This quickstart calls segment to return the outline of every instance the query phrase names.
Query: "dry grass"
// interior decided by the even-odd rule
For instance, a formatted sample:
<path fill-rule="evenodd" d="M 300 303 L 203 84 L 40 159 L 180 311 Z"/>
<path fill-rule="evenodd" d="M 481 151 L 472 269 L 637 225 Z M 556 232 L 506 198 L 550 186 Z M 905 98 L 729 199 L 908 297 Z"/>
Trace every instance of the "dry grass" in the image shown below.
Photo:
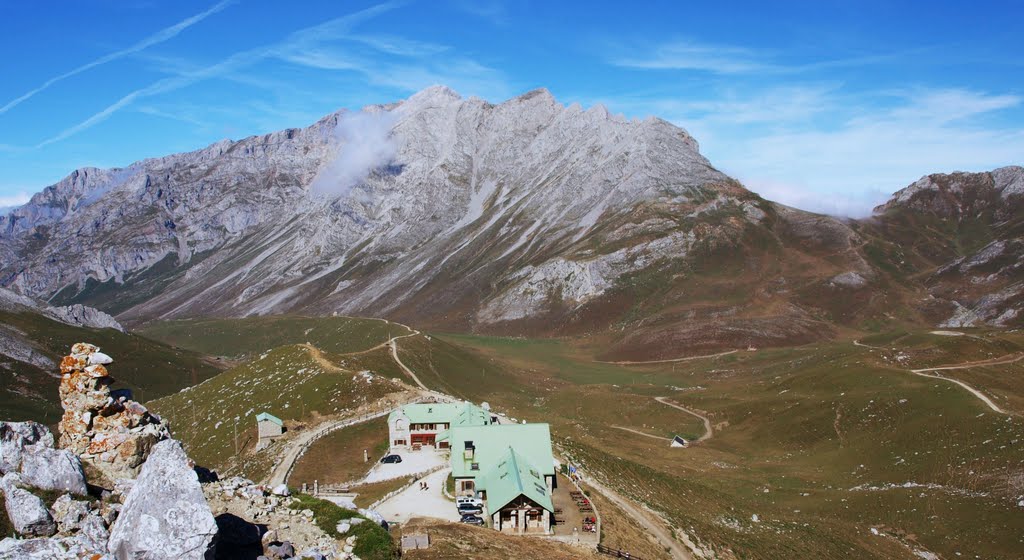
<path fill-rule="evenodd" d="M 425 532 L 429 534 L 431 541 L 431 548 L 424 550 L 406 551 L 402 557 L 414 560 L 450 560 L 456 558 L 463 560 L 521 560 L 525 559 L 568 560 L 594 559 L 599 557 L 596 552 L 534 537 L 520 537 L 502 534 L 490 529 L 417 518 L 412 520 L 401 529 L 404 533 Z"/>
<path fill-rule="evenodd" d="M 356 425 L 336 431 L 316 441 L 296 463 L 290 479 L 294 486 L 306 482 L 311 486 L 315 479 L 321 484 L 336 484 L 350 482 L 362 478 L 387 449 L 388 428 L 386 418 L 382 417 L 365 423 Z M 369 452 L 369 462 L 364 462 L 363 450 Z"/>
<path fill-rule="evenodd" d="M 652 542 L 650 535 L 642 526 L 619 508 L 596 492 L 589 491 L 588 496 L 594 503 L 601 516 L 602 532 L 602 544 L 611 548 L 628 552 L 633 556 L 649 560 L 671 560 L 671 557 L 662 546 Z"/>
<path fill-rule="evenodd" d="M 405 486 L 410 483 L 411 478 L 403 477 L 404 478 L 386 480 L 352 487 L 350 490 L 358 495 L 353 501 L 359 507 L 366 508 L 389 493 Z"/>

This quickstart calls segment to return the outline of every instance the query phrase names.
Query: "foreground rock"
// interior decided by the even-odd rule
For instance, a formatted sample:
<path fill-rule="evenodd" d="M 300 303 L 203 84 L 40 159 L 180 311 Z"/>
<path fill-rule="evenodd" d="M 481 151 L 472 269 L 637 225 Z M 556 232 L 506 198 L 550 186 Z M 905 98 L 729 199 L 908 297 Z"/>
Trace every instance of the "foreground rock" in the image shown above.
<path fill-rule="evenodd" d="M 105 365 L 113 361 L 110 357 L 100 352 L 98 347 L 84 343 L 77 343 L 72 347 L 70 355 L 64 357 L 60 365 L 62 376 L 60 387 L 61 404 L 65 411 L 60 423 L 60 446 L 78 455 L 111 480 L 134 477 L 155 443 L 170 437 L 168 429 L 157 416 L 153 415 L 142 405 L 130 399 L 128 393 L 110 390 L 111 379 Z"/>
<path fill-rule="evenodd" d="M 60 450 L 46 447 L 41 444 L 27 446 L 21 468 L 21 477 L 25 483 L 39 489 L 66 491 L 78 495 L 86 495 L 88 491 L 81 461 L 78 456 L 67 450 Z"/>
<path fill-rule="evenodd" d="M 126 498 L 121 512 L 113 526 L 108 544 L 108 551 L 117 558 L 129 558 L 136 560 L 204 559 L 212 552 L 217 531 L 217 526 L 192 465 L 178 441 L 166 440 L 156 444 Z"/>
<path fill-rule="evenodd" d="M 86 481 L 81 462 L 72 451 L 53 449 L 54 439 L 52 433 L 43 425 L 33 422 L 0 422 L 0 473 L 18 473 L 22 484 L 43 490 L 54 490 L 71 492 L 77 495 L 85 495 L 87 491 Z"/>
<path fill-rule="evenodd" d="M 0 474 L 10 472 L 16 472 L 20 470 L 24 449 L 27 445 L 40 444 L 53 448 L 54 439 L 50 430 L 41 424 L 29 421 L 31 422 L 0 422 Z"/>
<path fill-rule="evenodd" d="M 57 527 L 42 499 L 21 487 L 22 482 L 19 476 L 13 473 L 9 473 L 0 480 L 0 488 L 3 492 L 6 512 L 15 530 L 20 534 L 28 536 L 50 536 L 56 533 Z"/>

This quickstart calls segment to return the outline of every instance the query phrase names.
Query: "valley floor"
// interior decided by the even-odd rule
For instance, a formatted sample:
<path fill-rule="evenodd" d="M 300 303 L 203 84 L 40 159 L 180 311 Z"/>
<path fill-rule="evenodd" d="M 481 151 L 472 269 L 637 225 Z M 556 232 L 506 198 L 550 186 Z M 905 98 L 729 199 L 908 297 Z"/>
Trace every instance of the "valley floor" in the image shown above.
<path fill-rule="evenodd" d="M 349 384 L 361 370 L 372 371 L 374 378 L 399 380 L 477 403 L 485 401 L 513 419 L 550 423 L 556 447 L 593 485 L 591 489 L 607 488 L 609 541 L 619 548 L 668 550 L 673 558 L 688 554 L 751 558 L 902 558 L 974 556 L 1013 559 L 1023 550 L 1019 500 L 1024 496 L 1024 427 L 1019 416 L 1024 410 L 1024 362 L 1011 359 L 1024 351 L 1024 336 L 1011 331 L 972 331 L 968 337 L 907 330 L 794 348 L 723 353 L 680 361 L 616 364 L 594 361 L 604 342 L 598 337 L 563 340 L 531 340 L 435 333 L 366 342 L 365 354 L 325 353 L 324 358 L 344 371 L 336 378 Z M 244 365 L 246 379 L 308 369 L 301 360 L 270 354 L 276 373 Z M 304 416 L 297 413 L 295 397 L 282 395 L 269 403 L 291 402 L 298 424 L 318 418 L 308 397 Z M 335 389 L 317 410 L 336 407 L 346 393 Z M 170 414 L 189 424 L 184 405 L 173 405 Z M 669 447 L 669 439 L 677 435 L 692 443 L 688 448 Z M 331 456 L 313 444 L 309 457 Z"/>

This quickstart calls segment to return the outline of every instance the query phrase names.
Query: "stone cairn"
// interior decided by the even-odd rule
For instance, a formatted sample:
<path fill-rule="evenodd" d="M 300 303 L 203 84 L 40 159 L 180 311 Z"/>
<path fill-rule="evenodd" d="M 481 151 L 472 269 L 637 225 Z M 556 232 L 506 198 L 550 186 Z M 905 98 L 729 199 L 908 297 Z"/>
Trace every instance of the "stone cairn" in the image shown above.
<path fill-rule="evenodd" d="M 129 390 L 110 390 L 113 381 L 105 366 L 113 361 L 111 357 L 102 353 L 98 347 L 87 343 L 77 343 L 72 346 L 70 355 L 64 357 L 60 365 L 61 374 L 60 397 L 64 413 L 59 426 L 60 435 L 59 446 L 78 454 L 84 463 L 90 464 L 112 481 L 124 478 L 134 478 L 155 444 L 170 437 L 168 428 L 157 415 L 151 413 L 141 404 L 132 400 Z"/>

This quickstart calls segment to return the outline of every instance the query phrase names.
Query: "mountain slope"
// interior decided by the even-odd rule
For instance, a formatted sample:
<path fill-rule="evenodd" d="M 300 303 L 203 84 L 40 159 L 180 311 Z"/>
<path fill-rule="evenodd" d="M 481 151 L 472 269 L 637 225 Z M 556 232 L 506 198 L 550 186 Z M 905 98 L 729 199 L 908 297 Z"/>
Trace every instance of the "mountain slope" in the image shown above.
<path fill-rule="evenodd" d="M 130 389 L 140 398 L 155 398 L 170 394 L 215 375 L 219 370 L 194 352 L 178 349 L 138 336 L 123 332 L 118 323 L 104 313 L 80 306 L 68 308 L 53 308 L 0 288 L 0 406 L 13 421 L 32 420 L 54 424 L 62 414 L 56 389 L 60 376 L 58 362 L 72 344 L 82 341 L 93 342 L 119 358 L 112 369 L 117 386 Z"/>
<path fill-rule="evenodd" d="M 609 331 L 617 334 L 606 357 L 671 357 L 712 348 L 803 343 L 832 336 L 838 329 L 883 321 L 918 323 L 933 317 L 916 305 L 929 288 L 873 248 L 889 247 L 886 228 L 899 226 L 895 218 L 866 224 L 811 214 L 765 201 L 716 169 L 699 152 L 697 142 L 683 130 L 659 119 L 625 120 L 598 107 L 563 106 L 543 89 L 495 105 L 435 86 L 400 102 L 330 115 L 310 127 L 215 144 L 195 152 L 142 161 L 118 170 L 82 169 L 36 195 L 29 204 L 0 219 L 0 284 L 55 303 L 86 303 L 111 312 L 131 326 L 155 319 L 295 313 L 388 316 L 409 323 L 461 331 L 555 335 Z"/>
<path fill-rule="evenodd" d="M 863 231 L 874 237 L 880 266 L 898 270 L 919 282 L 926 290 L 925 300 L 920 304 L 928 322 L 945 327 L 988 325 L 999 326 L 1020 326 L 1024 321 L 1020 311 L 1024 301 L 1024 168 L 1012 166 L 981 173 L 930 174 L 892 196 L 891 200 L 876 209 L 874 217 L 863 222 Z"/>

